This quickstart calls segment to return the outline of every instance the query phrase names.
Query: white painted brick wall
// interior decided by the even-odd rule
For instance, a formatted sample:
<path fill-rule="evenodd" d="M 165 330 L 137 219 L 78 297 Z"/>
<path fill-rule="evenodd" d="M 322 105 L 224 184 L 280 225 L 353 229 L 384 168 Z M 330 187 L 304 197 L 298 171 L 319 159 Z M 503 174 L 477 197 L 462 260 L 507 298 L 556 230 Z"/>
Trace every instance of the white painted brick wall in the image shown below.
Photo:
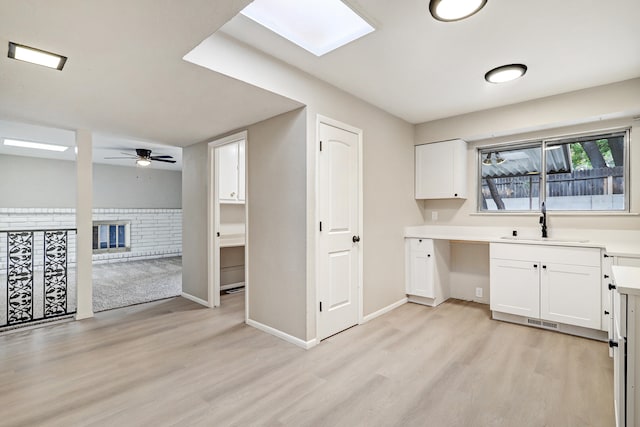
<path fill-rule="evenodd" d="M 182 252 L 182 209 L 110 209 L 100 208 L 93 210 L 93 221 L 131 221 L 130 234 L 131 240 L 130 251 L 115 253 L 93 254 L 94 263 L 107 263 L 175 256 L 180 256 Z M 0 208 L 0 231 L 5 230 L 53 229 L 64 228 L 75 228 L 75 209 L 61 208 L 48 208 L 44 209 L 32 208 Z M 43 233 L 36 233 L 34 240 L 36 256 L 34 260 L 36 267 L 42 267 L 43 253 Z M 7 248 L 6 233 L 0 233 L 0 273 L 6 273 L 7 257 Z M 75 233 L 69 233 L 69 268 L 75 268 Z"/>

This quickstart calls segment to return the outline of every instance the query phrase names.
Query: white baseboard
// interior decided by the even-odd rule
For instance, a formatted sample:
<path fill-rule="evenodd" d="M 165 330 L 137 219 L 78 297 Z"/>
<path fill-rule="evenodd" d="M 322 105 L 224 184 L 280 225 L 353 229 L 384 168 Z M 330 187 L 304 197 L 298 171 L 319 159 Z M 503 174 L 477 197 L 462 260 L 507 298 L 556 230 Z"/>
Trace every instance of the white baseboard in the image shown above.
<path fill-rule="evenodd" d="M 251 319 L 246 320 L 247 325 L 254 327 L 262 331 L 275 336 L 288 342 L 304 349 L 309 349 L 317 345 L 317 340 L 315 339 L 309 341 L 305 341 L 276 329 Z"/>
<path fill-rule="evenodd" d="M 204 306 L 210 308 L 212 307 L 210 303 L 205 300 L 199 298 L 184 292 L 182 292 L 181 296 L 189 300 Z"/>
<path fill-rule="evenodd" d="M 365 323 L 373 319 L 391 311 L 396 308 L 408 302 L 408 298 L 405 297 L 400 300 L 372 313 L 369 314 L 363 317 L 362 323 Z"/>
<path fill-rule="evenodd" d="M 75 320 L 81 320 L 94 317 L 94 313 L 91 309 L 91 311 L 83 312 L 77 312 L 75 315 Z"/>

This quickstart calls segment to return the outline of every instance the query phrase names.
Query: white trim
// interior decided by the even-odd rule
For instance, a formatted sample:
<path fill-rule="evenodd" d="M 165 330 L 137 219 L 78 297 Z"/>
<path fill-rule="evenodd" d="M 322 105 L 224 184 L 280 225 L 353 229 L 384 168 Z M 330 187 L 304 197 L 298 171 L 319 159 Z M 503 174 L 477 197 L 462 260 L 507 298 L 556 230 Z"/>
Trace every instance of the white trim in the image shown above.
<path fill-rule="evenodd" d="M 208 143 L 207 160 L 208 193 L 207 196 L 207 251 L 208 255 L 207 260 L 207 298 L 213 308 L 220 306 L 220 278 L 219 274 L 220 270 L 217 266 L 215 261 L 219 259 L 220 244 L 219 239 L 215 237 L 216 230 L 219 230 L 219 197 L 215 177 L 216 169 L 214 165 L 217 161 L 215 148 L 224 145 L 241 140 L 245 140 L 245 164 L 246 166 L 247 150 L 247 142 L 248 132 L 245 130 L 228 136 L 214 140 Z M 245 202 L 245 237 L 247 235 L 247 226 L 248 210 Z M 247 239 L 245 238 L 245 281 L 248 283 L 246 276 L 246 270 L 248 270 L 246 258 L 246 245 Z M 245 166 L 245 200 L 248 198 L 246 192 L 247 183 L 246 179 L 247 175 L 247 167 Z M 245 313 L 248 313 L 248 304 L 245 307 Z M 249 298 L 245 295 L 246 304 Z M 248 291 L 248 287 L 244 288 Z"/>
<path fill-rule="evenodd" d="M 204 306 L 209 308 L 213 308 L 212 307 L 209 302 L 189 294 L 185 292 L 182 292 L 181 296 L 184 298 Z"/>
<path fill-rule="evenodd" d="M 361 323 L 365 323 L 391 311 L 401 306 L 408 302 L 408 298 L 406 297 L 400 300 L 372 313 L 368 314 L 369 315 L 364 316 Z"/>
<path fill-rule="evenodd" d="M 87 311 L 77 311 L 75 315 L 75 320 L 81 320 L 94 317 L 94 312 L 91 310 Z"/>
<path fill-rule="evenodd" d="M 319 168 L 319 150 L 317 149 L 320 139 L 320 124 L 323 123 L 356 134 L 358 138 L 358 224 L 359 231 L 358 234 L 361 240 L 358 253 L 358 268 L 359 272 L 358 277 L 358 324 L 364 323 L 363 306 L 364 297 L 363 292 L 363 271 L 364 259 L 363 255 L 365 246 L 363 204 L 364 183 L 363 174 L 363 130 L 317 113 L 316 120 L 316 135 L 314 143 L 315 147 L 314 149 L 316 161 L 315 188 L 316 203 L 314 228 L 315 230 L 316 252 L 315 263 L 315 301 L 314 305 L 316 324 L 316 337 L 320 336 L 319 314 L 320 286 L 320 253 L 317 249 L 320 238 L 320 232 L 318 227 L 315 226 L 320 222 L 319 214 L 320 206 L 319 199 L 320 195 Z"/>
<path fill-rule="evenodd" d="M 251 319 L 247 319 L 246 324 L 264 332 L 270 334 L 299 347 L 305 349 L 309 349 L 317 345 L 317 340 L 313 339 L 308 341 L 303 340 L 271 327 Z"/>

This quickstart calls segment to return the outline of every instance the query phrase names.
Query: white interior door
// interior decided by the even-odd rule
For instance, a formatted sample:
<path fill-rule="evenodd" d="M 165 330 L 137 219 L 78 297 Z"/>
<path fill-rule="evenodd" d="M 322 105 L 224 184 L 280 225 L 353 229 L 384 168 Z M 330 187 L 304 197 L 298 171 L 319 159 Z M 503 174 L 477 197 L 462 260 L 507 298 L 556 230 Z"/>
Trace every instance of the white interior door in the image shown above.
<path fill-rule="evenodd" d="M 319 243 L 319 307 L 318 330 L 319 339 L 323 339 L 350 327 L 358 323 L 360 306 L 358 289 L 360 270 L 359 177 L 359 134 L 320 122 L 319 127 L 321 150 L 319 156 L 319 209 L 321 221 Z"/>

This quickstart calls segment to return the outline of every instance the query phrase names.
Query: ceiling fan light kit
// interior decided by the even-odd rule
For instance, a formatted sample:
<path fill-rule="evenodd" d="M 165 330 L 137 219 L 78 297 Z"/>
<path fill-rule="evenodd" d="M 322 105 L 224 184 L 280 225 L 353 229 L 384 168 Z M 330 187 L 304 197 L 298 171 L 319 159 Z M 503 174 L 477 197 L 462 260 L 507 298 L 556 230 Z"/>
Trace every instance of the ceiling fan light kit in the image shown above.
<path fill-rule="evenodd" d="M 124 153 L 127 157 L 105 157 L 105 159 L 133 159 L 136 161 L 136 165 L 143 167 L 149 166 L 153 161 L 163 162 L 168 163 L 177 163 L 173 160 L 173 156 L 167 155 L 151 156 L 151 149 L 135 149 L 136 154 Z"/>
<path fill-rule="evenodd" d="M 482 9 L 486 4 L 488 0 L 430 0 L 429 7 L 432 16 L 437 20 L 445 22 L 452 22 L 461 20 L 470 17 Z"/>

